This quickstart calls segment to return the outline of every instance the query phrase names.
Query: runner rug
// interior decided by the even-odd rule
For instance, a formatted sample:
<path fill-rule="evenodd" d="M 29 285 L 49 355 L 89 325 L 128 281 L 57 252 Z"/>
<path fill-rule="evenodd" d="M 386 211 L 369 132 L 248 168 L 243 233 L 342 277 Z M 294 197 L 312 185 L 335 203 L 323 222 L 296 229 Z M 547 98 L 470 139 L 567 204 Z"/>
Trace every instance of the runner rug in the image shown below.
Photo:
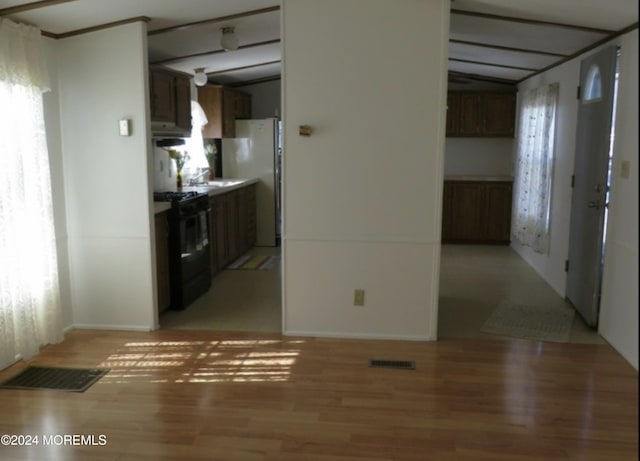
<path fill-rule="evenodd" d="M 271 269 L 279 256 L 264 256 L 244 255 L 229 265 L 226 269 L 233 270 L 267 270 Z"/>
<path fill-rule="evenodd" d="M 481 329 L 482 332 L 491 334 L 544 341 L 561 342 L 568 342 L 575 313 L 572 308 L 533 306 L 502 302 L 494 311 Z"/>

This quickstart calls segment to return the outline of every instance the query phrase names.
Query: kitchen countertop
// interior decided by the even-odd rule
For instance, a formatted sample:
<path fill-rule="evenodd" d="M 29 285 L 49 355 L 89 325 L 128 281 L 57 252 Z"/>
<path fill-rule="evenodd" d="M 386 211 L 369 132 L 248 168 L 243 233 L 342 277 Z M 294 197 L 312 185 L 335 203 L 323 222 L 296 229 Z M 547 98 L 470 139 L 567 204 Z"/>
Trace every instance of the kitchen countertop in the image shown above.
<path fill-rule="evenodd" d="M 209 183 L 195 186 L 186 186 L 182 188 L 182 191 L 187 192 L 195 191 L 196 192 L 207 193 L 210 197 L 213 196 L 225 193 L 259 182 L 258 178 L 248 179 L 223 179 L 210 182 Z M 158 214 L 168 210 L 172 207 L 170 202 L 154 202 L 154 214 Z"/>
<path fill-rule="evenodd" d="M 511 176 L 507 175 L 445 175 L 443 180 L 450 181 L 484 181 L 507 182 L 511 182 L 515 179 Z"/>
<path fill-rule="evenodd" d="M 248 179 L 228 179 L 222 178 L 216 181 L 212 181 L 207 184 L 192 186 L 186 186 L 181 189 L 186 192 L 192 191 L 208 193 L 209 197 L 229 192 L 233 190 L 239 189 L 258 182 L 260 181 L 256 178 Z"/>

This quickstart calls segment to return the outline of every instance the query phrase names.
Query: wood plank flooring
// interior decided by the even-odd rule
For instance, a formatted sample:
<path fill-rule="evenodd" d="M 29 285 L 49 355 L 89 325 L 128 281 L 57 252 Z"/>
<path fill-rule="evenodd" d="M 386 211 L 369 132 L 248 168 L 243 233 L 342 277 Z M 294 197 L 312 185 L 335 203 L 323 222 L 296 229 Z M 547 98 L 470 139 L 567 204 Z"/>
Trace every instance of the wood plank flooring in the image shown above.
<path fill-rule="evenodd" d="M 368 341 L 283 337 L 276 334 L 162 330 L 150 333 L 76 331 L 70 333 L 62 344 L 47 347 L 31 363 L 37 365 L 110 368 L 111 372 L 84 393 L 0 389 L 0 434 L 42 435 L 80 435 L 106 436 L 106 446 L 0 446 L 0 460 L 166 461 L 173 460 L 275 461 L 422 460 L 451 461 L 516 460 L 638 460 L 638 373 L 608 345 L 542 343 L 522 340 L 504 341 L 447 340 L 436 342 Z M 370 358 L 416 361 L 415 371 L 368 368 Z M 0 373 L 0 381 L 18 372 L 26 363 L 19 363 Z"/>

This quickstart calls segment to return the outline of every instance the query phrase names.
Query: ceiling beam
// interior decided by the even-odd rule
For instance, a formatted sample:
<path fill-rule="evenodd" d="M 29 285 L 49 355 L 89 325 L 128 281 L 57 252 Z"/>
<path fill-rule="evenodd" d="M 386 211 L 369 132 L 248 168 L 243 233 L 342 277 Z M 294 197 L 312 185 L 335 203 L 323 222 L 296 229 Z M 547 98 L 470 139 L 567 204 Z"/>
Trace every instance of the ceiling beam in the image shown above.
<path fill-rule="evenodd" d="M 518 84 L 529 78 L 556 67 L 566 62 L 578 57 L 583 54 L 606 43 L 619 36 L 632 31 L 638 28 L 638 21 L 610 35 L 570 55 L 563 59 L 543 68 L 539 69 L 533 73 L 517 81 Z"/>
<path fill-rule="evenodd" d="M 467 60 L 454 58 L 449 58 L 449 61 L 465 63 L 472 64 L 487 66 L 503 68 L 510 69 L 526 71 L 534 72 L 538 70 L 538 69 L 513 66 L 501 64 L 484 62 L 480 61 Z"/>
<path fill-rule="evenodd" d="M 532 25 L 545 26 L 569 29 L 583 32 L 587 32 L 607 35 L 617 32 L 613 30 L 589 27 L 572 24 L 553 22 L 516 17 L 498 15 L 455 9 L 451 9 L 451 14 L 468 16 L 480 18 L 520 23 Z"/>
<path fill-rule="evenodd" d="M 281 10 L 279 6 L 275 6 L 254 10 L 248 11 L 230 15 L 214 18 L 194 22 L 182 24 L 174 26 L 148 31 L 148 36 L 166 33 L 184 29 L 205 24 L 224 22 L 250 16 L 272 12 Z"/>
<path fill-rule="evenodd" d="M 455 71 L 450 71 L 447 73 L 453 77 L 459 77 L 474 80 L 506 85 L 515 86 L 517 82 L 516 80 L 513 80 L 495 77 L 485 76 L 480 75 Z"/>
<path fill-rule="evenodd" d="M 239 67 L 231 68 L 210 72 L 206 72 L 206 75 L 209 76 L 228 73 L 243 70 L 260 67 L 281 63 L 281 59 L 272 61 L 243 66 Z"/>
<path fill-rule="evenodd" d="M 282 79 L 281 78 L 281 74 L 276 75 L 268 76 L 256 79 L 250 80 L 234 83 L 227 83 L 226 86 L 237 87 L 247 86 L 255 84 L 263 83 Z"/>
<path fill-rule="evenodd" d="M 499 50 L 515 52 L 533 54 L 564 58 L 568 55 L 564 54 L 537 50 L 518 48 L 496 45 L 462 40 L 450 39 L 449 42 L 452 43 L 473 46 L 495 49 Z"/>
<path fill-rule="evenodd" d="M 66 3 L 77 0 L 43 0 L 39 1 L 33 2 L 0 9 L 0 16 L 3 16 L 23 12 L 46 7 L 53 6 L 59 4 Z"/>
<path fill-rule="evenodd" d="M 175 62 L 190 58 L 197 57 L 219 54 L 228 52 L 221 48 L 221 49 L 180 56 L 164 59 L 162 59 L 150 62 L 150 64 L 158 65 L 162 64 L 166 64 L 171 62 Z M 257 42 L 240 46 L 239 45 L 238 50 L 245 49 L 267 45 L 273 44 L 280 43 L 280 39 L 270 40 L 261 42 Z"/>
<path fill-rule="evenodd" d="M 138 22 L 149 22 L 151 18 L 144 16 L 138 16 L 140 17 L 135 17 L 102 24 L 97 25 L 85 28 L 75 30 L 58 34 L 55 34 L 55 38 L 60 39 L 83 34 L 127 24 Z"/>

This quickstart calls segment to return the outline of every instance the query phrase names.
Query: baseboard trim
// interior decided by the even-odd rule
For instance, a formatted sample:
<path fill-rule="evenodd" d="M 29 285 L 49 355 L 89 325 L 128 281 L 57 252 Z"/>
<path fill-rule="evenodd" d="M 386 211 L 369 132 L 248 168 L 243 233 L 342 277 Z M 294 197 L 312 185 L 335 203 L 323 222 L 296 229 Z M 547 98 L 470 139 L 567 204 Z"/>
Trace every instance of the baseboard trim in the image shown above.
<path fill-rule="evenodd" d="M 71 330 L 104 330 L 127 331 L 148 332 L 152 331 L 152 328 L 147 326 L 129 325 L 113 325 L 91 324 L 75 324 L 68 328 Z"/>
<path fill-rule="evenodd" d="M 286 336 L 316 337 L 323 338 L 350 339 L 377 340 L 415 341 L 434 341 L 437 339 L 428 336 L 385 334 L 351 333 L 336 332 L 314 331 L 285 330 L 282 334 Z"/>

